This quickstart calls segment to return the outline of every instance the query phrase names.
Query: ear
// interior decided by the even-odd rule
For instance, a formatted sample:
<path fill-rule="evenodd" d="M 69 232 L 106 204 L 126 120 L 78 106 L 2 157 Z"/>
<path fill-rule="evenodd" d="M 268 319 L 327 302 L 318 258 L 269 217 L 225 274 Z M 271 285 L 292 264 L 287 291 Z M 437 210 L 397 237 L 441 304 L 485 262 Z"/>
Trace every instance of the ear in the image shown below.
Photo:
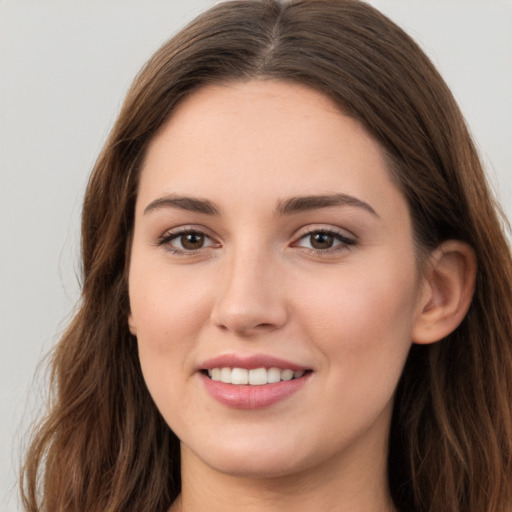
<path fill-rule="evenodd" d="M 461 241 L 450 240 L 443 243 L 433 251 L 423 277 L 423 289 L 418 306 L 418 312 L 413 326 L 412 341 L 418 344 L 428 344 L 441 340 L 455 330 L 464 318 L 470 306 L 474 291 L 477 267 L 475 253 L 469 245 Z"/>
<path fill-rule="evenodd" d="M 136 326 L 132 313 L 130 312 L 128 316 L 128 324 L 130 333 L 134 336 L 136 336 L 137 330 L 136 331 Z"/>

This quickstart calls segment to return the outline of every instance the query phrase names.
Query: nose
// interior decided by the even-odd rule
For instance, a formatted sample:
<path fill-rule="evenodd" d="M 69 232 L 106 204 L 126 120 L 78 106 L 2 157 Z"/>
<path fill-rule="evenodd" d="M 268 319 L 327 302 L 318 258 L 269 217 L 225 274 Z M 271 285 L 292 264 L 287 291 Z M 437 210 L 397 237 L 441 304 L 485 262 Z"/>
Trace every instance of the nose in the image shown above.
<path fill-rule="evenodd" d="M 223 330 L 229 331 L 237 335 L 247 337 L 261 333 L 273 331 L 282 327 L 287 323 L 288 315 L 285 290 L 283 284 L 283 276 L 277 265 L 267 255 L 253 254 L 235 257 L 226 263 L 220 279 L 220 285 L 211 314 L 212 323 Z"/>

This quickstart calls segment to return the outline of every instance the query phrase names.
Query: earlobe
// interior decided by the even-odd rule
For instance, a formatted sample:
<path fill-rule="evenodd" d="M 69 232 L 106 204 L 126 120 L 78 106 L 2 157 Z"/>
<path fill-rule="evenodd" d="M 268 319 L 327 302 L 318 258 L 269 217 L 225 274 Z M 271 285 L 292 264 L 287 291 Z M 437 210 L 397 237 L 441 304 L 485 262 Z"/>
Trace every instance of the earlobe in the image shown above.
<path fill-rule="evenodd" d="M 128 324 L 130 332 L 133 336 L 136 336 L 137 331 L 136 328 L 135 321 L 134 321 L 132 313 L 129 313 L 128 318 Z"/>
<path fill-rule="evenodd" d="M 421 302 L 418 306 L 418 311 L 413 328 L 412 341 L 418 344 L 428 344 L 441 340 L 455 330 L 464 318 L 470 306 L 474 291 L 477 267 L 475 254 L 472 248 L 465 242 L 454 240 L 450 240 L 443 243 L 432 252 L 424 277 L 424 292 L 421 298 Z"/>

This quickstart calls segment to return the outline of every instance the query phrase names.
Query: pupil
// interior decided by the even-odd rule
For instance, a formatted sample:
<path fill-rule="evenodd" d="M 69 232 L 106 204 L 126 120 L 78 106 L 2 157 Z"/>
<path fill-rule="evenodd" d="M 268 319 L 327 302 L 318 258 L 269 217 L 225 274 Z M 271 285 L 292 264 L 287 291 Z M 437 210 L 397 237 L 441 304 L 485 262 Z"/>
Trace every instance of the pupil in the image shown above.
<path fill-rule="evenodd" d="M 200 234 L 191 233 L 182 235 L 181 240 L 182 246 L 186 249 L 197 249 L 202 247 L 204 243 L 204 236 Z"/>
<path fill-rule="evenodd" d="M 331 248 L 333 243 L 333 236 L 326 233 L 317 233 L 311 236 L 312 246 L 317 249 L 324 249 Z"/>

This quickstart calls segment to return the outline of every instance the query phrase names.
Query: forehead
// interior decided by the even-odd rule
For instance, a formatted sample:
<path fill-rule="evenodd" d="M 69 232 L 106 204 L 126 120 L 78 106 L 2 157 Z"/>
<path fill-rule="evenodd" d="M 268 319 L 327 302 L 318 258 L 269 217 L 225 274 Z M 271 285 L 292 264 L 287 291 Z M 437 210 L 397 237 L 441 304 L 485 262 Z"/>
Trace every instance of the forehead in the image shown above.
<path fill-rule="evenodd" d="M 330 98 L 306 86 L 270 80 L 253 81 L 207 86 L 194 93 L 181 103 L 150 144 L 143 167 L 139 193 L 146 202 L 159 193 L 192 193 L 218 201 L 251 197 L 260 201 L 273 200 L 280 195 L 289 196 L 310 193 L 324 194 L 334 192 L 347 193 L 358 196 L 363 200 L 384 204 L 401 196 L 391 181 L 380 146 L 364 129 L 359 122 L 343 114 Z"/>

